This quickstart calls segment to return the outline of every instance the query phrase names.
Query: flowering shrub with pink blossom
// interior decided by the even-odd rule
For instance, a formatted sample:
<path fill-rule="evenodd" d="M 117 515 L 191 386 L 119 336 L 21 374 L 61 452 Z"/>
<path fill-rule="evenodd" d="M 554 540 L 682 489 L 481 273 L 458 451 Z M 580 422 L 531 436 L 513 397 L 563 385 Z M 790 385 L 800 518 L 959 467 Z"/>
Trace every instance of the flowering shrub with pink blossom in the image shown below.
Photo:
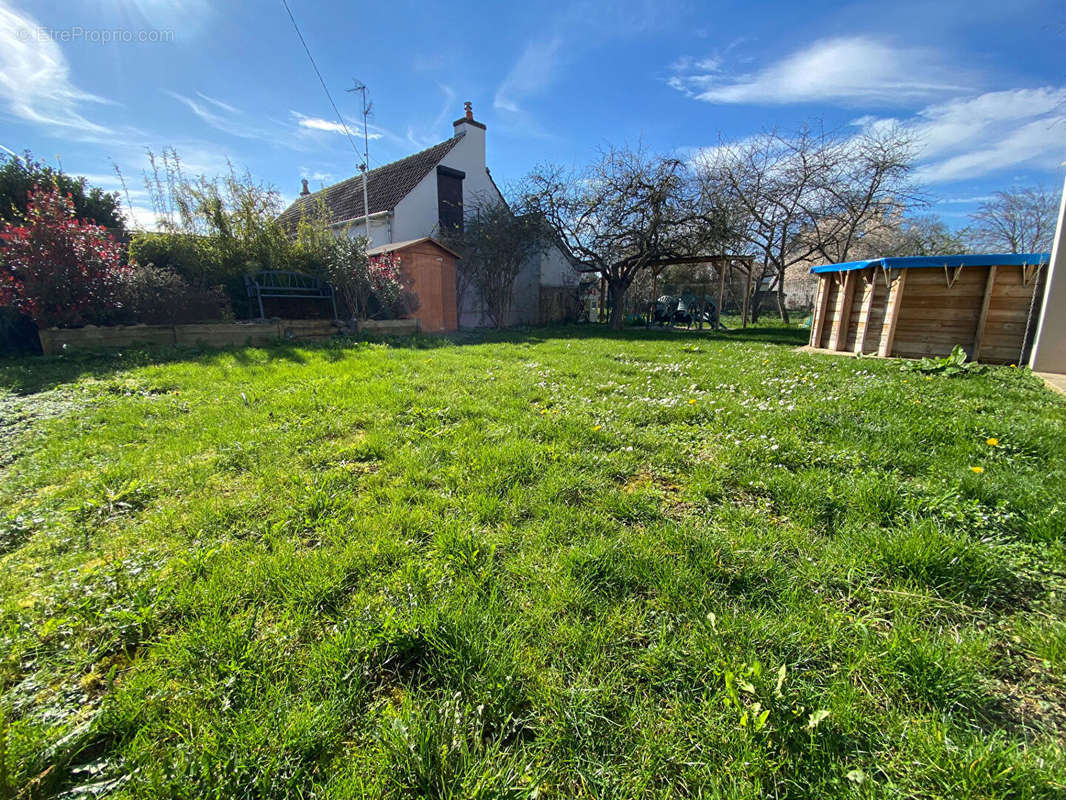
<path fill-rule="evenodd" d="M 368 258 L 368 272 L 373 296 L 383 310 L 388 310 L 395 315 L 402 314 L 405 297 L 405 293 L 400 271 L 400 264 L 399 257 L 392 253 L 387 253 Z"/>
<path fill-rule="evenodd" d="M 130 268 L 125 262 L 122 248 L 104 227 L 75 217 L 73 200 L 53 187 L 44 190 L 38 187 L 29 193 L 26 212 L 0 226 L 0 306 L 9 306 L 32 318 L 40 327 L 57 326 L 67 327 L 109 321 L 119 309 L 121 286 Z"/>
<path fill-rule="evenodd" d="M 326 278 L 333 286 L 353 317 L 359 319 L 374 317 L 400 317 L 412 310 L 415 301 L 410 293 L 405 291 L 400 270 L 399 258 L 391 253 L 368 257 L 366 251 L 366 239 L 342 237 L 333 242 L 330 255 L 326 263 Z"/>

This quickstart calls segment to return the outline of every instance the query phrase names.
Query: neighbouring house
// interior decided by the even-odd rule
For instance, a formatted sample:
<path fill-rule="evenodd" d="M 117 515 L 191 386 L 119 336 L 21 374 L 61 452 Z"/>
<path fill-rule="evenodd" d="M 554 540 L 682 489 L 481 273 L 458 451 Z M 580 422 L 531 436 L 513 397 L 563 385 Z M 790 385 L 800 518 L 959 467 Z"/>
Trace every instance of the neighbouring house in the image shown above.
<path fill-rule="evenodd" d="M 480 198 L 503 199 L 486 165 L 486 125 L 474 119 L 471 104 L 466 102 L 465 115 L 453 123 L 453 136 L 423 151 L 367 172 L 367 208 L 364 208 L 361 174 L 311 193 L 305 179 L 300 197 L 279 217 L 283 223 L 295 224 L 301 215 L 322 201 L 337 232 L 352 236 L 365 235 L 369 220 L 370 248 L 374 251 L 401 243 L 421 242 L 421 250 L 429 246 L 426 241 L 443 228 L 462 224 L 464 207 L 476 204 Z M 539 324 L 554 321 L 576 308 L 579 275 L 561 248 L 554 244 L 524 267 L 516 280 L 508 324 Z M 472 286 L 456 299 L 456 319 L 460 327 L 476 327 L 490 324 L 481 302 Z M 572 295 L 573 303 L 559 301 Z"/>
<path fill-rule="evenodd" d="M 806 313 L 813 308 L 818 290 L 818 278 L 810 271 L 812 265 L 824 263 L 824 261 L 813 259 L 790 265 L 784 271 L 783 282 L 786 308 L 791 311 L 799 311 Z"/>

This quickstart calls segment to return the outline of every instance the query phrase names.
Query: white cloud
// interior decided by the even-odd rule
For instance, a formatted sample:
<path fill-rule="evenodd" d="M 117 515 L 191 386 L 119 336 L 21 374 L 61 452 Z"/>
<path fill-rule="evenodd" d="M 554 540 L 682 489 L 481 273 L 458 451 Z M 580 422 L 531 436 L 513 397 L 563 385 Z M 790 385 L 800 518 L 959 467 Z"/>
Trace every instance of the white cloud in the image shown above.
<path fill-rule="evenodd" d="M 494 100 L 494 108 L 514 113 L 522 112 L 519 103 L 522 98 L 540 92 L 553 82 L 561 65 L 563 39 L 557 36 L 547 40 L 532 42 L 525 49 L 507 76 L 497 89 Z"/>
<path fill-rule="evenodd" d="M 667 82 L 674 88 L 706 102 L 772 105 L 791 103 L 836 102 L 844 104 L 883 105 L 904 105 L 963 90 L 967 81 L 963 70 L 946 66 L 933 51 L 915 47 L 899 47 L 871 37 L 853 36 L 821 40 L 757 71 L 730 77 L 723 71 L 721 59 L 675 63 L 675 75 Z"/>
<path fill-rule="evenodd" d="M 149 29 L 179 31 L 181 38 L 185 40 L 206 30 L 210 30 L 216 10 L 221 4 L 213 3 L 209 0 L 124 0 L 111 4 L 117 6 L 121 5 L 123 13 L 132 21 Z"/>
<path fill-rule="evenodd" d="M 338 122 L 327 120 L 320 118 L 305 118 L 300 119 L 298 123 L 300 127 L 310 128 L 311 129 L 339 133 L 345 134 L 349 132 L 347 127 Z"/>
<path fill-rule="evenodd" d="M 650 32 L 670 24 L 670 15 L 663 13 L 662 3 L 655 0 L 577 0 L 556 11 L 541 10 L 537 38 L 527 42 L 511 69 L 498 86 L 493 101 L 494 109 L 499 113 L 494 122 L 496 129 L 526 137 L 550 139 L 556 136 L 537 121 L 525 106 L 529 99 L 543 92 L 556 82 L 576 56 L 621 38 L 634 40 L 625 47 L 645 47 Z"/>
<path fill-rule="evenodd" d="M 220 100 L 216 99 L 197 91 L 196 94 L 202 99 L 224 111 L 233 114 L 237 114 L 241 113 L 240 110 L 233 106 Z"/>
<path fill-rule="evenodd" d="M 931 105 L 908 119 L 862 117 L 854 123 L 865 128 L 900 125 L 914 137 L 919 151 L 915 178 L 923 183 L 932 184 L 973 178 L 1012 168 L 1054 169 L 1066 156 L 1066 88 L 1043 87 L 1034 89 L 1018 89 L 990 92 Z"/>
<path fill-rule="evenodd" d="M 989 201 L 993 199 L 995 195 L 976 195 L 972 196 L 949 197 L 936 199 L 934 202 L 939 205 L 951 205 L 955 204 L 970 205 Z"/>
<path fill-rule="evenodd" d="M 163 230 L 162 222 L 152 206 L 139 204 L 130 205 L 124 201 L 121 205 L 121 212 L 129 229 L 133 230 L 153 232 Z"/>
<path fill-rule="evenodd" d="M 343 134 L 347 133 L 344 125 L 339 121 L 329 120 L 317 117 L 311 117 L 292 111 L 292 115 L 297 121 L 299 127 L 312 130 Z M 363 128 L 346 121 L 347 131 L 353 136 L 363 137 Z M 372 140 L 383 138 L 381 133 L 370 132 L 367 137 Z"/>
<path fill-rule="evenodd" d="M 199 100 L 191 98 L 177 92 L 167 90 L 166 93 L 186 106 L 200 119 L 210 126 L 225 133 L 242 138 L 256 139 L 264 138 L 264 133 L 250 125 L 246 120 L 240 119 L 243 115 L 241 111 L 230 105 L 197 92 Z"/>
<path fill-rule="evenodd" d="M 420 150 L 431 146 L 439 142 L 444 131 L 450 128 L 449 122 L 462 114 L 460 104 L 456 102 L 456 92 L 452 87 L 442 83 L 437 83 L 442 97 L 438 112 L 431 122 L 421 121 L 415 124 L 408 124 L 406 135 L 406 142 Z"/>
<path fill-rule="evenodd" d="M 109 128 L 93 122 L 81 114 L 80 107 L 86 103 L 106 103 L 110 101 L 79 89 L 71 81 L 69 67 L 57 43 L 42 33 L 39 24 L 32 17 L 20 15 L 0 0 L 0 99 L 11 114 L 27 121 L 64 129 L 75 129 L 84 134 L 108 134 Z"/>
<path fill-rule="evenodd" d="M 710 56 L 699 58 L 688 56 L 681 56 L 670 66 L 670 70 L 675 73 L 694 73 L 692 72 L 705 73 L 709 72 L 714 73 L 719 72 L 723 64 L 723 58 L 719 56 Z M 683 81 L 678 77 L 679 87 L 683 85 Z"/>
<path fill-rule="evenodd" d="M 909 116 L 893 117 L 862 116 L 852 122 L 853 126 L 872 132 L 899 129 L 914 140 L 916 163 L 913 178 L 920 184 L 929 186 L 976 179 L 1008 171 L 1056 171 L 1066 158 L 1066 87 L 1044 87 L 1033 89 L 1023 88 L 991 92 L 930 105 Z M 750 137 L 704 147 L 683 151 L 692 163 L 711 162 L 722 154 L 753 141 Z M 939 204 L 973 204 L 989 198 L 968 195 L 938 200 Z"/>
<path fill-rule="evenodd" d="M 325 182 L 332 181 L 334 177 L 333 173 L 314 169 L 307 167 L 300 167 L 300 173 L 301 177 L 316 182 Z"/>

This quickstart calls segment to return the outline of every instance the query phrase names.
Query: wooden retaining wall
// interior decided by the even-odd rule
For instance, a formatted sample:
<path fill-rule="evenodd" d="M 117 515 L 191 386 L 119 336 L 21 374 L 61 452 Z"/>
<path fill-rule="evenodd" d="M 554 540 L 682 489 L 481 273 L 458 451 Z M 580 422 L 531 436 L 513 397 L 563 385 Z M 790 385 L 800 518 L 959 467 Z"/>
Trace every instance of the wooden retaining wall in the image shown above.
<path fill-rule="evenodd" d="M 51 328 L 39 331 L 42 349 L 45 355 L 68 351 L 78 351 L 137 346 L 161 346 L 190 345 L 214 348 L 265 344 L 282 339 L 298 340 L 323 339 L 335 335 L 339 329 L 338 324 L 330 320 L 272 320 L 267 322 L 245 323 L 212 323 L 173 325 L 92 326 L 70 329 Z"/>
<path fill-rule="evenodd" d="M 167 346 L 184 345 L 214 348 L 262 345 L 281 340 L 319 340 L 350 331 L 340 322 L 320 319 L 298 320 L 275 319 L 263 322 L 211 323 L 175 325 L 92 326 L 70 329 L 51 328 L 38 331 L 43 353 L 47 355 L 61 352 L 95 350 L 136 346 Z M 357 322 L 357 332 L 386 336 L 414 335 L 422 330 L 418 319 L 397 320 L 370 320 Z"/>
<path fill-rule="evenodd" d="M 886 270 L 880 266 L 857 270 L 820 273 L 809 346 L 836 352 L 911 358 L 947 355 L 957 345 L 961 345 L 971 359 L 989 363 L 1022 363 L 1036 328 L 1046 271 L 1036 266 L 974 266 L 948 269 L 931 267 Z"/>

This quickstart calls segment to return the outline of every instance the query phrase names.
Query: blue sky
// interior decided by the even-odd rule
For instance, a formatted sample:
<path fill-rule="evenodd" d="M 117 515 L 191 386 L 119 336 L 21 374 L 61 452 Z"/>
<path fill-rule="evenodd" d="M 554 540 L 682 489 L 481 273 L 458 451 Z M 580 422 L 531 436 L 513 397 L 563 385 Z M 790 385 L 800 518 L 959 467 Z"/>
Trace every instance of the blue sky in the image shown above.
<path fill-rule="evenodd" d="M 1023 185 L 1059 188 L 1066 149 L 1066 6 L 1043 0 L 827 3 L 630 1 L 554 3 L 318 2 L 289 2 L 338 105 L 358 133 L 357 100 L 345 91 L 356 77 L 369 85 L 374 106 L 370 127 L 371 166 L 391 161 L 448 137 L 466 99 L 488 128 L 488 162 L 499 183 L 519 178 L 540 162 L 583 163 L 607 143 L 642 141 L 648 148 L 685 154 L 773 127 L 787 129 L 812 120 L 845 132 L 892 119 L 909 128 L 921 145 L 917 175 L 934 201 L 928 210 L 959 226 L 978 201 L 999 189 Z M 142 178 L 146 148 L 175 147 L 192 171 L 218 174 L 228 158 L 293 198 L 303 176 L 316 186 L 355 174 L 355 160 L 280 1 L 222 3 L 205 0 L 0 0 L 0 148 L 26 150 L 110 189 L 117 188 L 112 162 L 127 176 L 137 224 L 152 222 Z"/>

